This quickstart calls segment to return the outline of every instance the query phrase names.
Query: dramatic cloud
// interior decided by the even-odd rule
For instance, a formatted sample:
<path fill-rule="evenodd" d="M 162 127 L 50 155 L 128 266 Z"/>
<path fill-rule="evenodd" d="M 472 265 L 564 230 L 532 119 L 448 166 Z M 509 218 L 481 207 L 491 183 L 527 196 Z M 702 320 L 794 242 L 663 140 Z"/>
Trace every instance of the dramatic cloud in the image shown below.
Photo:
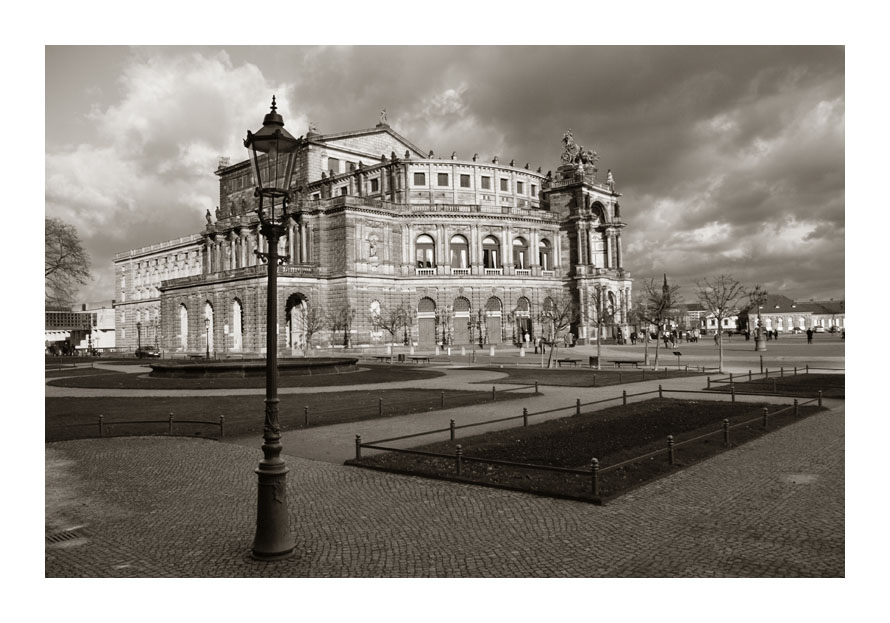
<path fill-rule="evenodd" d="M 81 139 L 47 145 L 46 213 L 75 223 L 93 258 L 97 280 L 86 298 L 112 298 L 111 259 L 114 253 L 200 231 L 203 211 L 217 204 L 216 164 L 219 154 L 242 159 L 244 130 L 258 125 L 274 92 L 290 131 L 300 136 L 312 119 L 323 133 L 373 127 L 383 107 L 392 126 L 424 150 L 489 160 L 494 156 L 547 170 L 558 167 L 562 133 L 571 127 L 578 143 L 599 153 L 601 174 L 611 168 L 621 194 L 626 266 L 638 279 L 667 273 L 692 300 L 695 280 L 726 271 L 749 283 L 762 282 L 770 290 L 801 298 L 844 296 L 844 154 L 845 110 L 843 47 L 784 47 L 351 47 L 108 50 L 121 58 L 95 74 L 118 72 L 115 84 L 100 83 L 85 66 L 77 101 L 91 102 L 89 108 L 56 113 L 67 117 L 66 137 L 81 131 Z M 47 54 L 48 120 L 56 62 Z M 70 90 L 72 77 L 57 82 Z"/>

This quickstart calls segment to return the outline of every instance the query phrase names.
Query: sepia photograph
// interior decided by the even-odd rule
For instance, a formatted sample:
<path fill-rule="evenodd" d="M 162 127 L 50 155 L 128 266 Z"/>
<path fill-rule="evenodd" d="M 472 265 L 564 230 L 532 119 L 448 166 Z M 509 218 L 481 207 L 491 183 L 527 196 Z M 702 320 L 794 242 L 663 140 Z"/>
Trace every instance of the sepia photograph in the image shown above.
<path fill-rule="evenodd" d="M 671 44 L 431 42 L 273 45 L 44 45 L 45 68 L 45 550 L 44 579 L 201 578 L 242 578 L 426 580 L 432 584 L 386 584 L 385 591 L 452 587 L 432 580 L 465 578 L 487 599 L 497 580 L 585 579 L 572 600 L 600 594 L 616 579 L 723 579 L 712 585 L 739 600 L 740 579 L 845 579 L 846 53 L 843 36 L 815 43 Z M 638 596 L 621 592 L 620 617 Z M 542 596 L 540 613 L 561 613 Z M 376 592 L 363 584 L 363 601 L 374 602 Z"/>

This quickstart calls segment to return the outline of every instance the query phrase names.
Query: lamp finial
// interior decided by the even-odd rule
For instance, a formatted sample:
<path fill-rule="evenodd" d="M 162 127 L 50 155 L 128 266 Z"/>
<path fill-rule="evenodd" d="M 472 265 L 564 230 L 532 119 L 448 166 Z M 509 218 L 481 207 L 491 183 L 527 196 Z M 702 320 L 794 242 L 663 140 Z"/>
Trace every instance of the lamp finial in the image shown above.
<path fill-rule="evenodd" d="M 271 110 L 273 113 L 277 112 L 276 98 L 274 93 L 272 97 Z"/>

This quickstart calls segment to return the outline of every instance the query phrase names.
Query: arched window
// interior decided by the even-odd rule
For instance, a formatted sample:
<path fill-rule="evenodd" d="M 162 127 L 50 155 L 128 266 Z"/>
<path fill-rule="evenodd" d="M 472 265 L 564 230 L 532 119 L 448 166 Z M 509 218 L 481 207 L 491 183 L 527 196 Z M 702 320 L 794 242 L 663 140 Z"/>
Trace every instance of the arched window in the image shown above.
<path fill-rule="evenodd" d="M 450 241 L 450 246 L 451 264 L 452 268 L 469 268 L 468 257 L 469 246 L 466 238 L 461 235 L 453 235 Z"/>
<path fill-rule="evenodd" d="M 524 238 L 518 237 L 513 240 L 513 258 L 514 268 L 521 269 L 527 269 L 530 263 L 528 255 L 528 244 Z"/>
<path fill-rule="evenodd" d="M 538 243 L 539 263 L 542 270 L 552 270 L 552 248 L 550 243 L 547 239 L 543 239 Z"/>
<path fill-rule="evenodd" d="M 483 239 L 483 264 L 484 268 L 494 269 L 499 267 L 501 262 L 500 257 L 500 242 L 493 236 L 488 236 Z"/>
<path fill-rule="evenodd" d="M 298 292 L 289 296 L 286 302 L 285 310 L 286 326 L 285 326 L 287 346 L 291 349 L 304 349 L 306 345 L 305 342 L 305 316 L 307 309 L 305 297 Z"/>
<path fill-rule="evenodd" d="M 242 305 L 240 300 L 236 298 L 233 302 L 232 309 L 232 324 L 233 346 L 233 351 L 238 351 L 242 350 Z"/>
<path fill-rule="evenodd" d="M 432 237 L 426 234 L 422 234 L 416 239 L 415 250 L 415 255 L 418 268 L 431 268 L 436 266 L 435 257 L 435 243 Z"/>
<path fill-rule="evenodd" d="M 209 353 L 214 353 L 214 311 L 211 303 L 209 301 L 205 303 L 204 316 L 206 348 Z"/>
<path fill-rule="evenodd" d="M 180 350 L 184 351 L 187 350 L 188 326 L 188 312 L 185 304 L 181 304 L 179 309 L 180 313 Z"/>

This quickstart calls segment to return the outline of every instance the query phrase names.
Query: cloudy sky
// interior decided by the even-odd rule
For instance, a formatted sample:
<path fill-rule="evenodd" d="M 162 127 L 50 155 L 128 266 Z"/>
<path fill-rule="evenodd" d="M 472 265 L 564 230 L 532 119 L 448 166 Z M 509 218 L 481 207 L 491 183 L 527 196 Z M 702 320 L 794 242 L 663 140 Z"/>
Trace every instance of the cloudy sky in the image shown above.
<path fill-rule="evenodd" d="M 625 265 L 638 280 L 663 274 L 683 286 L 686 300 L 695 300 L 694 281 L 723 272 L 797 299 L 845 297 L 845 50 L 841 47 L 46 47 L 46 215 L 75 224 L 93 260 L 94 281 L 80 292 L 84 302 L 114 298 L 112 259 L 116 253 L 201 231 L 204 211 L 217 205 L 217 157 L 245 158 L 241 142 L 248 129 L 258 129 L 274 92 L 289 130 L 299 137 L 312 120 L 323 134 L 372 127 L 385 106 L 390 125 L 424 150 L 469 157 L 474 153 L 552 170 L 558 166 L 563 132 L 571 127 L 578 143 L 599 153 L 599 170 L 612 169 L 621 198 Z"/>

